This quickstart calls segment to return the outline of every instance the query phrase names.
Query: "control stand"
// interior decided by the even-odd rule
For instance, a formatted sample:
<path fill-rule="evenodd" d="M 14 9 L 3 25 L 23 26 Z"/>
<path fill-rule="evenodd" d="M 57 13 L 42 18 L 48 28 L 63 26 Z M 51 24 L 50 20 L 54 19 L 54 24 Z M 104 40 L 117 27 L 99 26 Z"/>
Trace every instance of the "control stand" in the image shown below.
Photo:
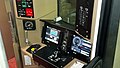
<path fill-rule="evenodd" d="M 33 55 L 33 59 L 40 64 L 46 67 L 47 68 L 51 66 L 51 68 L 62 68 L 71 61 L 73 60 L 72 56 L 68 54 L 64 54 L 60 51 L 62 50 L 58 50 L 57 47 L 53 46 L 47 46 L 39 50 L 35 53 Z M 38 59 L 39 59 L 39 60 L 38 61 Z"/>

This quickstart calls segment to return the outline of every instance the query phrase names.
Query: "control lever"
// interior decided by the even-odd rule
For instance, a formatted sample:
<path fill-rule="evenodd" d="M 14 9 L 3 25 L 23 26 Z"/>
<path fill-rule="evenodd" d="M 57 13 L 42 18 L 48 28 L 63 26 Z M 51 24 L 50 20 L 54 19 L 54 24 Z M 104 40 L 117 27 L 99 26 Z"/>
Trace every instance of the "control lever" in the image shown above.
<path fill-rule="evenodd" d="M 58 57 L 58 53 L 60 53 L 58 51 L 54 51 L 54 53 L 47 58 L 54 62 L 56 62 L 60 60 L 60 57 Z"/>
<path fill-rule="evenodd" d="M 55 59 L 58 55 L 58 51 L 55 51 L 54 54 Z"/>

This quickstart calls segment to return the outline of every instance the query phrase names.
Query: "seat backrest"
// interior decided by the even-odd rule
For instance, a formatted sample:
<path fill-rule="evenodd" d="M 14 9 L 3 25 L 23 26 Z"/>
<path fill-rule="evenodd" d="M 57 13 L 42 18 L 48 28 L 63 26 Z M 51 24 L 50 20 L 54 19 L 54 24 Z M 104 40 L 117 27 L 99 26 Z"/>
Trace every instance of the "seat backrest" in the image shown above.
<path fill-rule="evenodd" d="M 95 57 L 89 64 L 84 67 L 86 68 L 102 68 L 102 58 L 101 60 L 99 56 L 97 57 Z"/>

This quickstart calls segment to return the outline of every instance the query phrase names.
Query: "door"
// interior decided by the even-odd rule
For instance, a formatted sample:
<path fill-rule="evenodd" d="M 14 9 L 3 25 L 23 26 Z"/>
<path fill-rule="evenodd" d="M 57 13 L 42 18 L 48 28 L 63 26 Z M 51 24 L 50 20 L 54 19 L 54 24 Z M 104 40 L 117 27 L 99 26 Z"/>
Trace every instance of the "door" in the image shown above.
<path fill-rule="evenodd" d="M 14 56 L 13 44 L 11 31 L 10 24 L 7 22 L 9 21 L 7 13 L 5 8 L 5 4 L 4 0 L 1 0 L 0 3 L 0 30 L 2 34 L 3 40 L 4 45 L 7 57 L 7 61 L 8 60 L 14 57 L 15 55 Z"/>

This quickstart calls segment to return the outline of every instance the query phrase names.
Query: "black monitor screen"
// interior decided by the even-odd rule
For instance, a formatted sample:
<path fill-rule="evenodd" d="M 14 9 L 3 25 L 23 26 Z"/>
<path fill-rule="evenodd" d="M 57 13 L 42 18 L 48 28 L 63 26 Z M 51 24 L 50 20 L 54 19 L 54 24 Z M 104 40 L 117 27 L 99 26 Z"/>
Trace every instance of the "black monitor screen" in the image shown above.
<path fill-rule="evenodd" d="M 47 26 L 46 30 L 45 39 L 52 42 L 56 44 L 58 44 L 59 39 L 60 35 L 60 33 L 61 31 L 57 29 L 53 28 L 49 26 Z"/>
<path fill-rule="evenodd" d="M 87 41 L 79 36 L 75 35 L 73 35 L 71 47 L 71 51 L 72 50 L 74 54 L 81 54 L 87 57 L 89 57 L 91 52 L 91 45 L 89 41 Z"/>

